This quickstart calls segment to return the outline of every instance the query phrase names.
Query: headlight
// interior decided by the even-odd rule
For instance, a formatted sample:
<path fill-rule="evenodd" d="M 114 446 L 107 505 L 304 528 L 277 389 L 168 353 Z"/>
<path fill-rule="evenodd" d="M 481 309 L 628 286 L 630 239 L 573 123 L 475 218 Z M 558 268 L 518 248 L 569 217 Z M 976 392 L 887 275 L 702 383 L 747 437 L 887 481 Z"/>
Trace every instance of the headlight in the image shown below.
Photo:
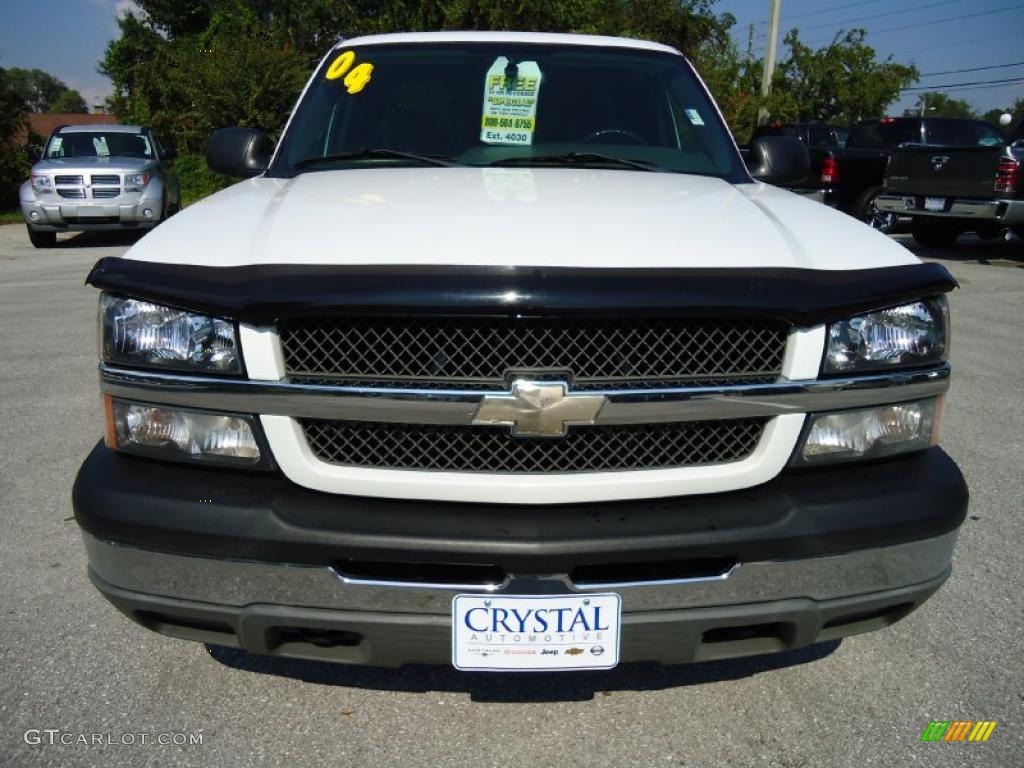
<path fill-rule="evenodd" d="M 49 176 L 32 174 L 31 181 L 33 189 L 37 192 L 49 192 L 52 188 L 52 181 Z"/>
<path fill-rule="evenodd" d="M 937 297 L 862 315 L 830 324 L 828 332 L 828 346 L 823 366 L 823 373 L 855 372 L 906 367 L 939 362 L 946 358 L 948 341 L 948 309 L 945 297 Z"/>
<path fill-rule="evenodd" d="M 125 175 L 124 180 L 125 187 L 129 189 L 142 189 L 148 183 L 149 177 L 149 173 L 130 173 Z"/>
<path fill-rule="evenodd" d="M 168 307 L 153 303 L 103 294 L 100 301 L 101 354 L 104 361 L 132 365 L 218 373 L 241 373 L 241 364 L 234 324 L 227 320 Z"/>
<path fill-rule="evenodd" d="M 104 399 L 107 412 L 107 445 L 116 450 L 168 459 L 252 465 L 260 464 L 261 453 L 252 416 L 191 411 L 175 408 L 122 401 L 108 396 Z"/>
<path fill-rule="evenodd" d="M 804 437 L 793 460 L 793 464 L 804 465 L 883 457 L 923 449 L 937 442 L 941 398 L 881 406 L 851 411 L 810 415 Z"/>

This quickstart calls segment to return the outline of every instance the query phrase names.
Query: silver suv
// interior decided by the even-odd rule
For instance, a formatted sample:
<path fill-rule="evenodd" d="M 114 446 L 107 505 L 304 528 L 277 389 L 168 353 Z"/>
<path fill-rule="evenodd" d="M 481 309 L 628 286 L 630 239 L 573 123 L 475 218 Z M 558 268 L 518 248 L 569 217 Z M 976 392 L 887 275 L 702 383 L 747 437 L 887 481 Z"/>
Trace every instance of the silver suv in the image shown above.
<path fill-rule="evenodd" d="M 180 190 L 177 177 L 168 171 L 167 163 L 173 158 L 173 152 L 160 144 L 149 128 L 129 125 L 82 125 L 60 127 L 52 133 L 28 180 L 20 187 L 20 205 L 32 244 L 37 248 L 54 247 L 57 232 L 85 230 L 112 230 L 126 228 L 151 228 L 180 209 Z"/>

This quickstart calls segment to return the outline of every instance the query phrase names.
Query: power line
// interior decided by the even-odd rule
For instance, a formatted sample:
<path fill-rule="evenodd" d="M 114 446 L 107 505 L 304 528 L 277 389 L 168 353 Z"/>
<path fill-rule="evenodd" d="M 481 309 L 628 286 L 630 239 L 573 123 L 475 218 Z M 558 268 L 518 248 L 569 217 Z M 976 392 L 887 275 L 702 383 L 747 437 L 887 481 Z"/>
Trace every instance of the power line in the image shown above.
<path fill-rule="evenodd" d="M 961 86 L 992 85 L 1007 84 L 1019 82 L 1024 82 L 1024 78 L 1009 78 L 1005 79 L 1001 79 L 982 81 L 977 81 L 926 86 L 916 86 L 903 89 L 905 91 L 938 90 L 956 88 Z"/>
<path fill-rule="evenodd" d="M 874 30 L 870 33 L 874 35 L 886 32 L 899 31 L 914 28 L 964 19 L 974 18 L 1007 11 L 1018 10 L 1024 7 L 1022 4 L 970 14 L 969 14 L 922 22 L 896 27 L 892 27 L 879 30 Z"/>
<path fill-rule="evenodd" d="M 953 21 L 990 15 L 1001 12 L 1017 10 L 1024 8 L 1024 5 L 1019 4 L 1017 5 L 969 14 L 921 22 L 895 27 L 884 28 L 879 30 L 870 30 L 869 35 L 876 35 L 888 32 L 899 31 Z M 815 41 L 808 41 L 804 43 L 807 45 L 815 45 L 833 40 L 835 36 L 832 38 L 825 38 Z M 844 31 L 840 28 L 837 33 Z"/>
<path fill-rule="evenodd" d="M 980 90 L 1006 88 L 1011 88 L 1018 83 L 1024 84 L 1024 79 L 1012 83 L 994 84 L 948 88 L 944 91 L 952 92 L 956 92 Z"/>
<path fill-rule="evenodd" d="M 858 17 L 841 21 L 825 23 L 808 27 L 804 27 L 802 31 L 806 31 L 824 28 L 836 25 L 843 25 L 857 22 L 870 20 L 917 11 L 963 2 L 963 0 L 940 0 L 942 1 L 919 6 L 907 8 L 900 10 L 881 13 L 868 16 Z"/>
<path fill-rule="evenodd" d="M 855 2 L 840 6 L 783 17 L 782 21 L 788 21 L 793 19 L 797 19 L 834 12 L 854 7 L 875 3 L 880 0 L 860 0 L 860 2 Z M 761 21 L 756 23 L 760 26 L 765 26 L 768 21 Z"/>
<path fill-rule="evenodd" d="M 950 74 L 963 73 L 995 69 L 1008 68 L 1020 66 L 1024 66 L 1024 62 L 984 66 L 970 68 L 951 70 L 921 74 L 920 77 L 927 77 Z"/>
<path fill-rule="evenodd" d="M 906 50 L 901 51 L 902 54 L 906 54 L 917 53 L 934 50 L 940 48 L 945 49 L 953 47 L 960 47 L 964 45 L 970 45 L 978 43 L 995 41 L 1011 37 L 1016 38 L 1020 36 L 1019 30 L 1014 30 L 1004 34 L 968 40 L 958 41 Z"/>

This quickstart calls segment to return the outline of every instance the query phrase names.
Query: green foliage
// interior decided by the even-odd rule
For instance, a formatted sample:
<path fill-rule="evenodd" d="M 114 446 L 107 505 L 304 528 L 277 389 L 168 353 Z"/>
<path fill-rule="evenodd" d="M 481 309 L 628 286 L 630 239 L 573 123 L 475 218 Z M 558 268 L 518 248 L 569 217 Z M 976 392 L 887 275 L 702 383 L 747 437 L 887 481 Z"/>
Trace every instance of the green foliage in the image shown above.
<path fill-rule="evenodd" d="M 864 42 L 865 30 L 857 29 L 840 34 L 828 45 L 814 50 L 800 41 L 798 30 L 793 29 L 784 39 L 789 54 L 780 61 L 773 79 L 772 92 L 766 104 L 773 120 L 786 121 L 818 121 L 847 124 L 884 114 L 886 107 L 898 97 L 902 89 L 917 81 L 919 73 L 915 66 L 896 63 L 890 57 L 883 61 L 878 60 L 874 49 Z"/>
<path fill-rule="evenodd" d="M 18 189 L 21 183 L 29 177 L 30 164 L 24 149 L 9 143 L 0 144 L 0 209 L 12 208 L 18 205 Z"/>
<path fill-rule="evenodd" d="M 57 96 L 48 111 L 56 113 L 88 113 L 88 107 L 84 99 L 78 91 L 71 89 L 67 89 Z"/>
<path fill-rule="evenodd" d="M 704 77 L 735 134 L 743 139 L 751 133 L 762 105 L 776 120 L 817 120 L 847 122 L 882 114 L 903 88 L 917 80 L 917 69 L 888 60 L 879 60 L 859 29 L 840 35 L 829 45 L 814 50 L 801 42 L 795 29 L 785 38 L 786 51 L 778 64 L 771 97 L 763 105 L 760 93 L 762 60 L 738 52 L 727 34 L 736 21 L 730 14 L 716 14 L 713 0 L 381 0 L 137 0 L 143 17 L 125 16 L 119 21 L 120 37 L 109 44 L 99 69 L 111 78 L 115 91 L 108 107 L 124 121 L 153 125 L 185 152 L 201 154 L 211 131 L 232 124 L 256 126 L 277 136 L 311 68 L 337 38 L 384 32 L 444 29 L 551 31 L 630 36 L 668 43 L 688 55 Z"/>
<path fill-rule="evenodd" d="M 942 92 L 926 92 L 919 95 L 915 107 L 905 110 L 904 114 L 908 116 L 924 115 L 924 116 L 974 119 L 978 116 L 971 104 L 966 100 L 952 98 Z"/>
<path fill-rule="evenodd" d="M 180 182 L 181 200 L 183 206 L 191 204 L 224 188 L 236 180 L 215 173 L 208 168 L 204 156 L 192 154 L 180 155 L 174 162 L 173 171 L 178 175 Z"/>
<path fill-rule="evenodd" d="M 504 29 L 566 31 L 633 36 L 661 40 L 693 55 L 709 40 L 724 46 L 732 16 L 715 16 L 711 11 L 714 0 L 397 0 L 387 3 L 368 0 L 138 0 L 144 18 L 128 15 L 119 20 L 120 37 L 109 44 L 99 68 L 115 85 L 108 107 L 125 122 L 151 125 L 185 153 L 202 153 L 211 132 L 228 124 L 260 127 L 277 137 L 313 65 L 342 32 L 346 37 L 395 30 L 460 29 Z"/>
<path fill-rule="evenodd" d="M 997 108 L 987 111 L 983 116 L 984 119 L 1000 127 L 1003 131 L 1009 135 L 1012 131 L 1024 121 L 1024 98 L 1017 98 L 1012 106 L 1001 108 Z M 1007 113 L 1011 115 L 1011 122 L 1009 126 L 1004 126 L 1000 125 L 1000 119 L 1002 115 Z"/>
<path fill-rule="evenodd" d="M 12 207 L 17 204 L 17 193 L 20 183 L 27 178 L 29 171 L 29 164 L 24 150 L 15 139 L 27 132 L 28 124 L 26 118 L 27 106 L 25 99 L 18 87 L 17 77 L 11 78 L 10 70 L 0 69 L 0 208 Z"/>
<path fill-rule="evenodd" d="M 69 88 L 61 81 L 48 73 L 38 69 L 9 68 L 7 72 L 10 86 L 20 95 L 26 106 L 28 112 L 87 112 L 84 101 L 78 91 Z M 78 107 L 71 110 L 64 107 Z"/>

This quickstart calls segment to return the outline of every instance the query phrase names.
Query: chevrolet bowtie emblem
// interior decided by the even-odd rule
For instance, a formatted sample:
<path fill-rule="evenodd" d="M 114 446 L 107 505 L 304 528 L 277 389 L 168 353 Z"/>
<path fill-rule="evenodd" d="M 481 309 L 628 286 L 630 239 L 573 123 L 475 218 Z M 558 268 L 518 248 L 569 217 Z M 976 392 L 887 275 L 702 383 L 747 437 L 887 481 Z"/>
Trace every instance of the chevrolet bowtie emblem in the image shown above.
<path fill-rule="evenodd" d="M 474 425 L 499 425 L 511 427 L 513 434 L 517 436 L 552 437 L 566 436 L 569 425 L 584 425 L 593 424 L 607 399 L 601 395 L 568 395 L 565 382 L 538 382 L 519 379 L 512 384 L 511 394 L 487 395 L 482 399 L 473 419 Z"/>

